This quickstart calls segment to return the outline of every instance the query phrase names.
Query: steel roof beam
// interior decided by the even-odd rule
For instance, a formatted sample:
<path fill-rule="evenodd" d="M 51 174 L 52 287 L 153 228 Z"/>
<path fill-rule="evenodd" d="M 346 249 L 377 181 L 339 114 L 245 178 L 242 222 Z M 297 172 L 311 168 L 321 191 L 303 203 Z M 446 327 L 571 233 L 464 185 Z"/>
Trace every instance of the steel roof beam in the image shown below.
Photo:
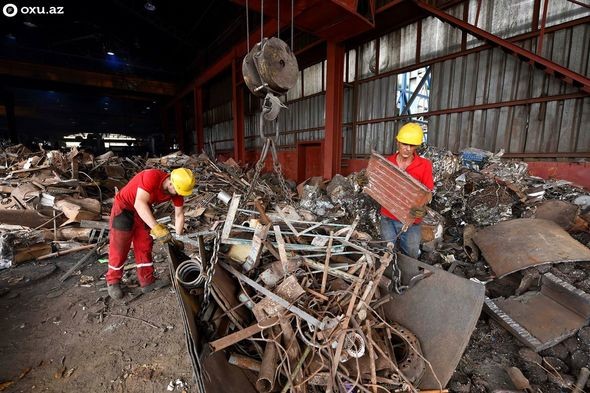
<path fill-rule="evenodd" d="M 428 4 L 421 0 L 412 0 L 415 4 L 429 14 L 455 27 L 484 41 L 493 46 L 499 47 L 506 52 L 517 57 L 522 61 L 530 64 L 561 80 L 566 83 L 578 88 L 582 91 L 590 94 L 590 79 L 584 76 L 543 57 L 520 47 L 507 40 L 501 38 L 453 16 L 435 7 Z"/>

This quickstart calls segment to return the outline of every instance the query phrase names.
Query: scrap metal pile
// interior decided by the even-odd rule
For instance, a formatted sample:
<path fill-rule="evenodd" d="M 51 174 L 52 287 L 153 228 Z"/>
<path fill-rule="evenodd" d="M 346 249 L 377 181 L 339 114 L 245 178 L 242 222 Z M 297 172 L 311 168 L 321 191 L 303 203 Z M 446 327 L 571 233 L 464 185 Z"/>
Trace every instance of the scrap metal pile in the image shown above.
<path fill-rule="evenodd" d="M 248 376 L 258 391 L 350 391 L 356 388 L 362 391 L 416 391 L 424 375 L 428 372 L 430 386 L 441 388 L 446 384 L 454 366 L 452 361 L 445 366 L 441 376 L 436 377 L 441 365 L 432 366 L 423 354 L 420 341 L 411 330 L 394 319 L 386 306 L 395 302 L 393 294 L 403 298 L 405 292 L 423 280 L 427 286 L 432 272 L 422 271 L 403 281 L 396 254 L 367 246 L 355 230 L 358 220 L 349 225 L 306 221 L 292 207 L 276 205 L 274 211 L 240 209 L 241 196 L 235 193 L 230 202 L 226 220 L 211 232 L 202 232 L 182 238 L 196 250 L 189 257 L 179 257 L 175 266 L 175 280 L 186 308 L 187 318 L 199 327 L 188 330 L 206 348 L 193 357 L 194 363 L 204 362 L 204 377 L 198 378 L 204 391 L 216 391 L 215 384 L 225 371 L 219 363 L 211 364 L 221 350 L 228 363 L 254 372 Z M 480 298 L 480 309 L 483 292 L 475 283 L 469 283 Z M 458 329 L 466 344 L 471 329 L 467 323 L 467 334 Z M 206 250 L 206 243 L 214 243 L 210 250 Z M 449 352 L 462 351 L 461 345 Z"/>
<path fill-rule="evenodd" d="M 224 216 L 211 216 L 210 224 L 201 230 L 177 238 L 185 242 L 187 255 L 177 255 L 171 250 L 175 280 L 185 312 L 188 333 L 197 349 L 192 355 L 200 390 L 209 392 L 218 390 L 225 373 L 231 372 L 233 381 L 237 371 L 224 368 L 225 362 L 251 371 L 245 378 L 251 381 L 258 391 L 376 391 L 383 389 L 402 392 L 417 391 L 418 387 L 442 389 L 449 380 L 473 329 L 483 303 L 483 286 L 443 272 L 438 274 L 413 260 L 405 260 L 404 275 L 392 248 L 359 229 L 362 220 L 375 233 L 375 217 L 360 211 L 366 217 L 352 216 L 360 204 L 348 202 L 354 198 L 363 201 L 368 199 L 355 184 L 363 183 L 363 175 L 355 175 L 348 179 L 338 176 L 326 186 L 318 177 L 310 179 L 299 186 L 300 204 L 293 206 L 278 202 L 268 209 L 271 201 L 260 188 L 247 201 L 237 192 L 230 199 L 226 190 L 219 190 L 218 199 L 209 201 L 219 212 L 221 200 L 228 204 Z M 466 308 L 457 314 L 448 309 L 451 303 L 431 302 L 430 318 L 438 322 L 454 314 L 454 322 L 434 331 L 423 330 L 422 321 L 411 318 L 410 313 L 396 314 L 401 310 L 415 308 L 425 302 L 420 291 L 434 291 L 438 300 L 464 299 Z M 434 349 L 441 343 L 435 338 L 446 330 L 454 348 L 443 353 Z M 423 345 L 431 351 L 429 357 L 422 354 Z M 453 290 L 449 292 L 449 281 L 453 282 Z M 419 328 L 421 339 L 413 332 Z"/>

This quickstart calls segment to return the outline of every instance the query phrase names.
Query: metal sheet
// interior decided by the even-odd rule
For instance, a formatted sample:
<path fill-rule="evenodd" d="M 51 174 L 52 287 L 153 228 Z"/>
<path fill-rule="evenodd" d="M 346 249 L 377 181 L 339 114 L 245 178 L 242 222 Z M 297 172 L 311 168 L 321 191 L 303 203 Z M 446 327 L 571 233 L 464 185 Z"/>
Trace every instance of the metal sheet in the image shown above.
<path fill-rule="evenodd" d="M 429 190 L 422 184 L 379 154 L 373 153 L 368 165 L 367 172 L 369 179 L 368 185 L 363 190 L 367 194 L 397 217 L 399 221 L 407 225 L 412 225 L 415 219 L 410 215 L 409 211 L 411 207 L 425 205 L 429 200 L 431 195 Z"/>
<path fill-rule="evenodd" d="M 548 273 L 543 278 L 541 292 L 529 292 L 521 296 L 505 299 L 501 298 L 492 300 L 486 297 L 485 306 L 485 311 L 500 323 L 517 338 L 526 345 L 537 351 L 543 350 L 551 347 L 573 335 L 581 328 L 586 325 L 587 320 L 590 315 L 590 295 L 578 290 L 552 274 Z"/>
<path fill-rule="evenodd" d="M 412 331 L 418 338 L 425 357 L 431 363 L 432 367 L 443 387 L 448 383 L 468 343 L 480 314 L 484 299 L 484 286 L 425 264 L 398 253 L 398 262 L 403 274 L 402 283 L 407 286 L 410 278 L 424 270 L 431 271 L 432 275 L 420 281 L 401 295 L 396 295 L 393 300 L 384 306 L 387 318 L 397 322 Z M 420 389 L 439 389 L 438 385 L 431 370 L 427 367 L 424 377 L 419 385 Z"/>
<path fill-rule="evenodd" d="M 481 250 L 484 257 L 493 270 L 497 277 L 502 277 L 514 272 L 530 267 L 550 263 L 586 261 L 590 261 L 590 250 L 574 239 L 558 225 L 551 221 L 539 219 L 517 219 L 499 223 L 481 230 L 475 234 L 474 241 Z"/>
<path fill-rule="evenodd" d="M 535 214 L 535 218 L 540 219 L 544 219 L 552 221 L 556 223 L 565 230 L 566 230 L 572 227 L 578 214 L 579 208 L 577 205 L 565 201 L 557 200 L 547 200 L 537 207 Z"/>

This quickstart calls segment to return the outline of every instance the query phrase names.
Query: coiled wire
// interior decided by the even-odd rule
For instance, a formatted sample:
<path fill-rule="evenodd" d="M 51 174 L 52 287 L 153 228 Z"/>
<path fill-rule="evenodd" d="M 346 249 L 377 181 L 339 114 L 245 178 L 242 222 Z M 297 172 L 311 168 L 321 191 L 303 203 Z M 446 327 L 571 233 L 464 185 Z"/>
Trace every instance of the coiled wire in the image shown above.
<path fill-rule="evenodd" d="M 202 270 L 202 265 L 200 261 L 195 259 L 190 259 L 181 263 L 177 268 L 175 273 L 175 277 L 178 283 L 180 283 L 184 288 L 189 289 L 193 289 L 198 288 L 203 286 L 206 278 Z"/>

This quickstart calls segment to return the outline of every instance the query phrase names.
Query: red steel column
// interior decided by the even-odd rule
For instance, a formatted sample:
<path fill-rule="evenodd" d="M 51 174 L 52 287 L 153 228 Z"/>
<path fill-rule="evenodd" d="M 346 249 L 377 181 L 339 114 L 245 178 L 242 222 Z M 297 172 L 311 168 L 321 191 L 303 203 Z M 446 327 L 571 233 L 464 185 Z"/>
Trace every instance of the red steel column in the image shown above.
<path fill-rule="evenodd" d="M 244 126 L 243 95 L 242 86 L 239 82 L 241 77 L 240 68 L 237 62 L 238 61 L 235 57 L 232 63 L 232 106 L 233 128 L 234 150 L 234 159 L 238 162 L 245 162 L 245 147 Z"/>
<path fill-rule="evenodd" d="M 200 154 L 204 147 L 204 138 L 203 115 L 202 86 L 194 86 L 194 106 L 195 116 L 194 120 L 195 124 L 196 148 L 196 153 Z"/>
<path fill-rule="evenodd" d="M 343 82 L 344 64 L 344 47 L 340 44 L 332 42 L 327 42 L 327 69 L 326 78 L 325 121 L 324 155 L 323 172 L 323 178 L 330 179 L 341 170 L 342 142 L 342 121 L 343 99 L 344 86 Z"/>

